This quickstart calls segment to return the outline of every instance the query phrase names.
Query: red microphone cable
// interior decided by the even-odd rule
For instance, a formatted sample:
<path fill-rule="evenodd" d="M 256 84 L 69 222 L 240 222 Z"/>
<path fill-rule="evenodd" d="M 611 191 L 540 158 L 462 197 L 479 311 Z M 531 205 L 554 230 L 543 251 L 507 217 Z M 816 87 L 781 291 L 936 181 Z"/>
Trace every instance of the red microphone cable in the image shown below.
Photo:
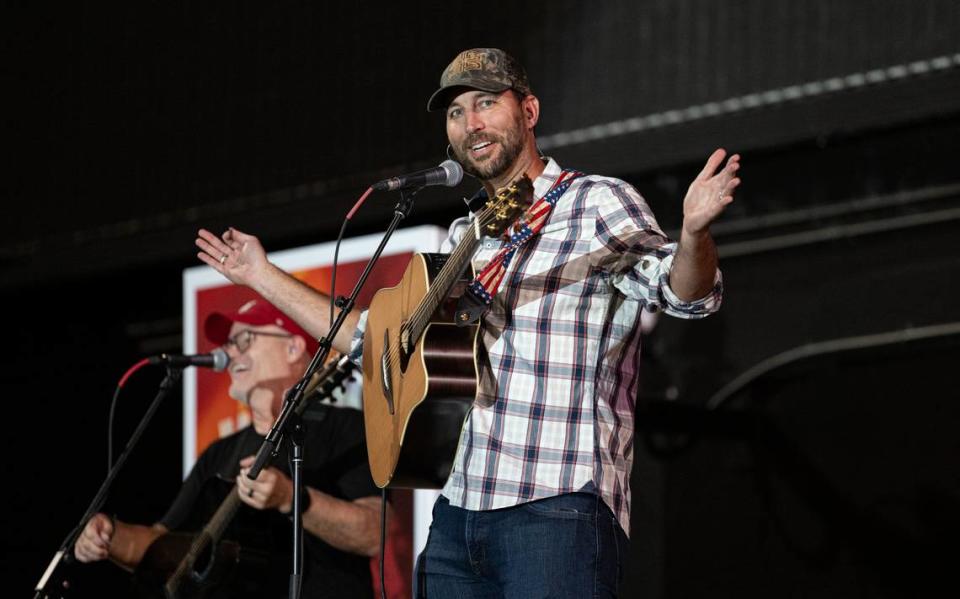
<path fill-rule="evenodd" d="M 108 474 L 113 466 L 113 431 L 115 411 L 119 394 L 129 378 L 137 371 L 149 363 L 149 359 L 145 358 L 131 366 L 120 379 L 118 383 L 112 398 L 110 407 L 108 423 L 108 466 L 107 470 Z"/>
<path fill-rule="evenodd" d="M 329 316 L 329 325 L 333 326 L 336 300 L 336 280 L 338 257 L 340 245 L 347 225 L 354 215 L 359 209 L 374 190 L 373 186 L 370 186 L 361 196 L 346 216 L 339 232 L 335 246 L 334 257 L 331 270 L 331 280 Z"/>
<path fill-rule="evenodd" d="M 366 190 L 348 213 L 345 219 L 349 221 L 366 200 L 369 195 L 373 192 L 373 185 Z"/>

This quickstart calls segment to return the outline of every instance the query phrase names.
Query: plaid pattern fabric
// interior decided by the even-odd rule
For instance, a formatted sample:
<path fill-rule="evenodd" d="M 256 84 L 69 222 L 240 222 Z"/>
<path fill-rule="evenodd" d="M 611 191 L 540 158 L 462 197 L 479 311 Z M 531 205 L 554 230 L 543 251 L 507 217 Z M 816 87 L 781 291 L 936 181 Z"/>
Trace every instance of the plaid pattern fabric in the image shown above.
<path fill-rule="evenodd" d="M 661 232 L 647 204 L 632 186 L 615 179 L 587 175 L 576 180 L 558 202 L 540 234 L 518 250 L 481 325 L 478 398 L 464 426 L 453 470 L 442 492 L 454 506 L 474 510 L 497 509 L 568 492 L 587 491 L 601 495 L 629 535 L 630 475 L 633 456 L 634 408 L 640 382 L 640 315 L 643 308 L 689 319 L 704 317 L 720 308 L 723 281 L 718 270 L 712 292 L 700 300 L 688 303 L 677 298 L 667 283 L 676 245 Z M 533 185 L 537 198 L 547 192 L 562 171 L 552 159 Z M 501 241 L 488 239 L 473 259 L 478 272 L 498 251 Z M 451 227 L 451 243 L 468 227 L 468 219 L 461 219 Z"/>
<path fill-rule="evenodd" d="M 520 247 L 536 235 L 547 221 L 554 206 L 558 200 L 576 178 L 583 174 L 575 171 L 564 171 L 556 180 L 544 197 L 537 200 L 513 226 L 514 230 L 509 236 L 509 243 L 490 259 L 468 287 L 465 293 L 472 294 L 480 302 L 489 306 L 497 292 L 512 259 Z"/>

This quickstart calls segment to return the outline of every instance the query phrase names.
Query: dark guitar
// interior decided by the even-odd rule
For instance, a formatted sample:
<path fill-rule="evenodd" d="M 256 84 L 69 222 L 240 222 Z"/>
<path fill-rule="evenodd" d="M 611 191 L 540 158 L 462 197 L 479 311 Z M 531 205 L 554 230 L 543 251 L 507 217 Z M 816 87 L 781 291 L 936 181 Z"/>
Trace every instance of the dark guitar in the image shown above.
<path fill-rule="evenodd" d="M 497 193 L 476 217 L 475 223 L 450 254 L 419 254 L 412 257 L 398 286 L 378 291 L 371 302 L 364 341 L 363 366 L 363 399 L 367 446 L 372 476 L 379 487 L 442 488 L 451 469 L 463 422 L 476 396 L 477 380 L 475 353 L 478 326 L 457 326 L 454 316 L 459 298 L 469 283 L 470 261 L 479 245 L 481 235 L 498 237 L 524 212 L 533 188 L 530 181 L 525 177 Z"/>
<path fill-rule="evenodd" d="M 243 548 L 237 543 L 221 539 L 242 503 L 233 484 L 228 494 L 200 533 L 167 533 L 155 540 L 147 550 L 136 571 L 137 590 L 141 596 L 162 597 L 169 599 L 192 599 L 205 597 L 222 584 L 235 576 L 242 557 L 256 561 L 264 561 L 270 556 L 260 556 Z M 304 394 L 306 400 L 299 405 L 301 413 L 310 402 L 328 397 L 353 373 L 354 365 L 345 356 L 329 363 L 314 375 Z"/>

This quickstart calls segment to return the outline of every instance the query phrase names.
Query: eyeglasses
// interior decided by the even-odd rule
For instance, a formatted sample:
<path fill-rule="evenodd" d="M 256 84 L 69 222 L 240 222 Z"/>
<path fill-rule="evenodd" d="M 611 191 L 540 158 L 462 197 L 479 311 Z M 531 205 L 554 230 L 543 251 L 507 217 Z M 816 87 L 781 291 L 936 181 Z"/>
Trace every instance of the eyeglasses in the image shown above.
<path fill-rule="evenodd" d="M 248 329 L 240 332 L 234 336 L 227 339 L 226 343 L 223 344 L 223 349 L 228 350 L 232 347 L 236 348 L 237 352 L 241 354 L 247 351 L 257 336 L 285 338 L 291 338 L 292 334 L 287 334 L 263 332 L 253 331 Z"/>

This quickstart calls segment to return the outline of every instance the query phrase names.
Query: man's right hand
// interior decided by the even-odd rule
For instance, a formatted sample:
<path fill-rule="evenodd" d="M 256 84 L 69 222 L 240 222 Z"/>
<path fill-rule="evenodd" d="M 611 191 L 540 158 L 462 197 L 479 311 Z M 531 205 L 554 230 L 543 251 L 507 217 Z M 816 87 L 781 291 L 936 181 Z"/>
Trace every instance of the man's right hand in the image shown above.
<path fill-rule="evenodd" d="M 84 563 L 102 560 L 109 557 L 109 551 L 114 532 L 114 525 L 109 517 L 101 513 L 97 513 L 89 520 L 74 546 L 74 554 L 79 561 Z"/>
<path fill-rule="evenodd" d="M 255 236 L 246 234 L 231 227 L 220 238 L 206 229 L 199 230 L 195 244 L 201 251 L 197 253 L 198 258 L 221 274 L 233 283 L 253 288 L 255 284 L 270 266 L 264 248 Z"/>

